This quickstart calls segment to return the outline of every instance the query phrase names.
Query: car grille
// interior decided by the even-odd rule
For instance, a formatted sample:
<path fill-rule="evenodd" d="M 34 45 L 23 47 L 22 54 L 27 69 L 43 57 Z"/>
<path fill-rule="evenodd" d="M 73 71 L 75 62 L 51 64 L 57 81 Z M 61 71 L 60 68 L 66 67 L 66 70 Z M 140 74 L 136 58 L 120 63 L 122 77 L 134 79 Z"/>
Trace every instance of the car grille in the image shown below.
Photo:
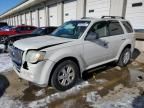
<path fill-rule="evenodd" d="M 21 50 L 13 46 L 11 46 L 10 51 L 10 55 L 12 59 L 12 61 L 17 70 L 20 71 L 20 69 L 22 65 L 22 59 L 24 51 Z"/>

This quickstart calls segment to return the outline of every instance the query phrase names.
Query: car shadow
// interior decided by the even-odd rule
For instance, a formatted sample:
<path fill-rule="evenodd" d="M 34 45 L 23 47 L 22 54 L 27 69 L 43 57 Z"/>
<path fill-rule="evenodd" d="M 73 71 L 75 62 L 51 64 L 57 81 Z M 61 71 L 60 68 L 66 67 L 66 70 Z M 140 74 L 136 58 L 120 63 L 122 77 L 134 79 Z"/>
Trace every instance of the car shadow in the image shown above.
<path fill-rule="evenodd" d="M 0 97 L 2 97 L 6 90 L 9 86 L 10 84 L 8 80 L 5 76 L 0 74 Z"/>
<path fill-rule="evenodd" d="M 86 81 L 92 78 L 94 76 L 92 75 L 99 74 L 104 71 L 114 68 L 116 65 L 116 63 L 114 62 L 110 62 L 112 63 L 108 63 L 104 65 L 102 65 L 97 67 L 84 72 L 83 71 L 82 80 Z"/>
<path fill-rule="evenodd" d="M 84 72 L 83 71 L 82 79 L 85 81 L 90 79 L 94 76 L 92 75 L 98 74 L 102 72 L 113 68 L 117 66 L 116 63 L 117 62 L 112 62 L 105 64 L 97 67 Z M 132 61 L 130 62 L 131 64 L 133 60 L 134 61 L 136 58 L 137 60 L 137 57 L 142 53 L 136 48 L 135 48 L 133 53 L 132 56 Z"/>
<path fill-rule="evenodd" d="M 132 53 L 132 58 L 133 60 L 137 59 L 137 58 L 141 53 L 139 49 L 135 48 L 133 54 Z"/>

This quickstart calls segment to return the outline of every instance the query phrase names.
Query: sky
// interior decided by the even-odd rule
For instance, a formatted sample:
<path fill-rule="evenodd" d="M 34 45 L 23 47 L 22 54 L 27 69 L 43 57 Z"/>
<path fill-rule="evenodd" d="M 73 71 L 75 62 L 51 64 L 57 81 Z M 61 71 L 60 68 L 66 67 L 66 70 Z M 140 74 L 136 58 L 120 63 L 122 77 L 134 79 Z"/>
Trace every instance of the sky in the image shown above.
<path fill-rule="evenodd" d="M 0 14 L 4 13 L 5 12 L 18 4 L 23 1 L 25 0 L 0 0 Z"/>

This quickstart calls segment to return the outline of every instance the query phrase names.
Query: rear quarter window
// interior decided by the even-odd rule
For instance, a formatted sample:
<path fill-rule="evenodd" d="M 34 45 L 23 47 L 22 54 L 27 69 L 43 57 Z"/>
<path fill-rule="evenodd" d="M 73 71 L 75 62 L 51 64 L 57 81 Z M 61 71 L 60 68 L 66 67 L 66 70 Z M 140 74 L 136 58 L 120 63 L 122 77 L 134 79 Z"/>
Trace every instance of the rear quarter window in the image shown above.
<path fill-rule="evenodd" d="M 128 33 L 132 33 L 133 31 L 132 27 L 129 22 L 125 21 L 122 21 L 122 25 L 123 24 L 125 28 Z"/>

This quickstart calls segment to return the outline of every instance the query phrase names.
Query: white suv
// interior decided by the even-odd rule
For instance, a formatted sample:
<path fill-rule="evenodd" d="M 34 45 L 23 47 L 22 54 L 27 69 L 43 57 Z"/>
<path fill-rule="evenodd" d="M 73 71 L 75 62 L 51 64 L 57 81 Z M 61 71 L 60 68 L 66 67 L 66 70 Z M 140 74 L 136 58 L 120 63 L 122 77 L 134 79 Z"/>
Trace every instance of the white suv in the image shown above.
<path fill-rule="evenodd" d="M 104 64 L 114 61 L 120 66 L 126 66 L 129 62 L 134 49 L 135 43 L 134 31 L 132 27 L 128 21 L 122 18 L 114 17 L 103 17 L 100 19 L 89 18 L 85 18 L 78 20 L 70 21 L 65 23 L 57 29 L 49 36 L 43 36 L 30 38 L 17 41 L 11 47 L 10 51 L 14 69 L 19 76 L 19 77 L 42 87 L 46 87 L 49 83 L 58 90 L 63 91 L 73 87 L 85 71 Z"/>

